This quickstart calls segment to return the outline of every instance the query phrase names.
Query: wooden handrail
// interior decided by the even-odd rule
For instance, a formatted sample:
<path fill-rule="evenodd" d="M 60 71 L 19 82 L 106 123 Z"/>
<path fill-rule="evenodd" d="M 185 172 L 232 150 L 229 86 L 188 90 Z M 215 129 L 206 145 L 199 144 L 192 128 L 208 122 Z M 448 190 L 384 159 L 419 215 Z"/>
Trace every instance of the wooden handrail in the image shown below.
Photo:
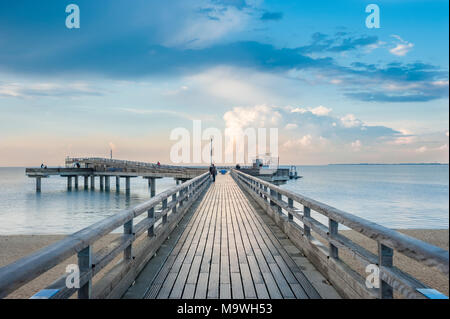
<path fill-rule="evenodd" d="M 240 185 L 245 187 L 258 202 L 275 213 L 278 220 L 291 231 L 295 230 L 301 233 L 301 238 L 308 240 L 308 244 L 320 249 L 312 250 L 313 254 L 317 251 L 323 250 L 327 259 L 338 259 L 338 249 L 346 249 L 365 266 L 376 262 L 380 269 L 381 287 L 378 292 L 380 297 L 388 299 L 393 286 L 408 296 L 421 297 L 415 288 L 424 288 L 425 286 L 385 261 L 382 251 L 392 260 L 393 250 L 400 253 L 430 267 L 435 267 L 448 277 L 449 271 L 449 255 L 448 251 L 382 226 L 362 218 L 277 186 L 237 170 L 233 169 L 231 173 L 234 178 Z M 340 234 L 336 231 L 339 223 L 377 242 L 380 251 L 378 257 Z M 328 228 L 310 216 L 312 210 L 328 218 L 329 222 Z M 321 247 L 310 235 L 311 229 L 328 242 L 329 247 Z M 303 212 L 293 206 L 294 201 L 304 206 Z M 295 222 L 293 216 L 303 223 L 303 228 Z M 287 202 L 282 200 L 283 196 L 287 198 Z M 369 290 L 368 294 L 373 296 L 373 292 Z"/>
<path fill-rule="evenodd" d="M 152 163 L 133 161 L 121 160 L 105 158 L 94 157 L 80 158 L 73 158 L 67 157 L 65 161 L 66 163 L 83 162 L 97 162 L 100 164 L 109 163 L 107 164 L 123 165 L 140 167 L 149 168 L 157 168 L 164 169 L 162 168 L 171 169 L 178 169 L 196 171 L 204 171 L 207 167 L 202 168 L 194 167 L 181 166 L 167 165 L 159 165 L 159 167 L 156 163 Z"/>
<path fill-rule="evenodd" d="M 75 254 L 79 254 L 92 246 L 96 241 L 120 227 L 130 225 L 131 229 L 127 230 L 115 246 L 113 244 L 102 258 L 92 258 L 95 262 L 104 266 L 112 260 L 111 252 L 116 255 L 130 247 L 137 237 L 155 224 L 158 220 L 167 218 L 168 212 L 178 205 L 184 208 L 177 211 L 177 216 L 184 214 L 189 205 L 185 205 L 184 201 L 190 201 L 190 205 L 209 184 L 209 173 L 205 173 L 180 185 L 167 190 L 157 195 L 149 200 L 130 209 L 124 210 L 68 236 L 62 240 L 55 243 L 0 269 L 0 298 L 4 297 L 28 282 L 36 278 Z M 154 211 L 156 207 L 167 202 L 170 197 L 176 201 L 171 201 L 167 207 L 151 218 L 150 213 Z M 133 219 L 145 212 L 150 212 L 148 217 L 133 227 Z M 88 273 L 94 273 L 92 265 Z M 174 197 L 178 192 L 179 196 Z"/>

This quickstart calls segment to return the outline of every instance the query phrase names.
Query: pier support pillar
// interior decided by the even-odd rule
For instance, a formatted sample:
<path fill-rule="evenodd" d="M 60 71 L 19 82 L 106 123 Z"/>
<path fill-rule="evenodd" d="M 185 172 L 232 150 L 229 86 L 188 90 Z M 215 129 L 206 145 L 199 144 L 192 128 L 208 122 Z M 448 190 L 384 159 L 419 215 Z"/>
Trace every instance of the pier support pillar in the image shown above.
<path fill-rule="evenodd" d="M 130 190 L 130 177 L 125 177 L 126 181 L 126 191 L 129 192 Z"/>
<path fill-rule="evenodd" d="M 110 176 L 105 176 L 105 190 L 109 192 L 110 190 Z"/>
<path fill-rule="evenodd" d="M 100 180 L 100 190 L 104 191 L 102 190 L 104 190 L 104 186 L 105 176 L 99 176 Z"/>
<path fill-rule="evenodd" d="M 36 177 L 36 192 L 41 192 L 41 177 Z"/>
<path fill-rule="evenodd" d="M 79 190 L 78 189 L 79 187 L 79 181 L 78 183 L 79 179 L 78 176 L 74 176 L 75 185 L 75 189 Z"/>
<path fill-rule="evenodd" d="M 88 190 L 89 184 L 88 186 L 89 182 L 89 178 L 88 176 L 84 176 L 84 189 L 87 190 Z"/>
<path fill-rule="evenodd" d="M 90 186 L 92 190 L 95 189 L 95 177 L 96 176 L 92 175 L 90 177 Z"/>
<path fill-rule="evenodd" d="M 150 197 L 154 197 L 156 194 L 156 179 L 154 178 L 149 178 L 148 180 L 150 191 Z"/>
<path fill-rule="evenodd" d="M 72 190 L 72 176 L 68 176 L 67 179 L 67 188 L 68 190 Z"/>
<path fill-rule="evenodd" d="M 118 176 L 116 176 L 116 191 L 119 192 L 120 192 L 120 177 Z"/>

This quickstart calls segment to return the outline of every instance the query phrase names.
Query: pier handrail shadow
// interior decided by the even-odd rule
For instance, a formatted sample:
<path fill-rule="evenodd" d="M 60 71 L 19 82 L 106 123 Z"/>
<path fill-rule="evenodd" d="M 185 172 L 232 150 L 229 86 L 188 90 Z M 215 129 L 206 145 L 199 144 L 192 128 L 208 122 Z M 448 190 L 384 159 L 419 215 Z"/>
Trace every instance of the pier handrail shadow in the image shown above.
<path fill-rule="evenodd" d="M 272 218 L 275 222 L 327 279 L 333 284 L 340 294 L 349 298 L 394 298 L 394 290 L 407 298 L 427 298 L 430 294 L 442 298 L 447 297 L 428 287 L 415 278 L 394 266 L 393 261 L 394 250 L 428 267 L 435 267 L 448 278 L 449 270 L 449 252 L 445 250 L 362 218 L 277 186 L 255 177 L 233 169 L 230 173 L 235 180 Z M 374 282 L 371 288 L 367 287 L 365 278 L 342 261 L 339 257 L 339 250 L 345 251 L 357 260 L 361 266 L 365 268 L 370 265 L 377 266 L 372 268 L 378 271 L 378 282 Z M 374 254 L 339 233 L 338 229 L 339 223 L 377 242 L 378 248 L 378 254 Z M 328 227 L 311 216 L 312 211 L 317 213 L 328 219 Z"/>
<path fill-rule="evenodd" d="M 137 275 L 171 233 L 188 210 L 210 184 L 209 173 L 205 173 L 180 185 L 169 189 L 157 195 L 149 200 L 130 209 L 124 210 L 66 237 L 62 240 L 40 250 L 7 266 L 0 268 L 0 298 L 4 298 L 11 293 L 74 255 L 78 255 L 78 265 L 80 273 L 79 288 L 69 288 L 66 284 L 66 280 L 70 274 L 66 274 L 42 291 L 33 297 L 38 298 L 68 298 L 78 291 L 78 298 L 118 298 L 130 286 Z M 119 228 L 123 226 L 123 234 L 119 236 L 108 245 L 94 252 L 93 244 L 101 238 Z M 116 264 L 93 286 L 92 278 L 113 261 L 122 252 L 124 257 Z M 147 211 L 147 217 L 134 224 L 134 219 Z M 147 237 L 139 238 L 147 233 Z"/>

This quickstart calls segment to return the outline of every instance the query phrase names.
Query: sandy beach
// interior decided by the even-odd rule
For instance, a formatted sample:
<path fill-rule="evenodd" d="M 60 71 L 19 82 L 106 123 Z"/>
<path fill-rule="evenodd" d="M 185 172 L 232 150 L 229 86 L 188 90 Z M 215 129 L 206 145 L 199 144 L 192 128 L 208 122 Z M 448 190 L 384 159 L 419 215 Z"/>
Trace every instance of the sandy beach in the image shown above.
<path fill-rule="evenodd" d="M 411 275 L 423 283 L 449 296 L 449 281 L 447 277 L 435 269 L 427 267 L 403 255 L 394 252 L 394 265 L 403 271 Z M 425 230 L 415 229 L 413 230 L 397 230 L 400 232 L 444 249 L 448 251 L 449 249 L 449 229 L 439 230 Z M 377 243 L 356 232 L 349 230 L 351 231 L 340 231 L 340 233 L 361 246 L 376 254 L 377 254 Z M 364 271 L 354 259 L 348 255 L 340 252 L 340 258 L 360 273 L 364 275 Z M 397 294 L 395 298 L 401 298 Z"/>
<path fill-rule="evenodd" d="M 17 236 L 0 236 L 0 267 L 9 264 L 65 237 L 62 235 L 19 235 Z M 417 278 L 424 283 L 448 295 L 449 291 L 449 282 L 447 278 L 436 270 L 425 267 L 404 256 L 396 254 L 394 261 L 396 266 Z M 57 266 L 41 276 L 9 295 L 8 298 L 28 298 L 64 274 L 66 265 L 76 263 L 76 257 L 71 257 L 64 263 Z M 447 250 L 449 249 L 449 230 L 400 230 L 401 232 L 440 247 Z M 352 231 L 342 231 L 343 235 L 351 239 L 367 249 L 376 252 L 376 244 L 372 241 Z M 341 258 L 353 268 L 358 269 L 358 263 L 348 256 L 341 254 Z M 102 246 L 111 241 L 117 235 L 109 235 L 99 241 L 94 249 Z"/>
<path fill-rule="evenodd" d="M 15 235 L 11 236 L 0 236 L 0 267 L 7 265 L 38 250 L 58 241 L 64 238 L 64 235 Z M 7 299 L 25 299 L 30 297 L 42 289 L 46 287 L 62 276 L 65 272 L 66 266 L 70 264 L 77 264 L 77 259 L 74 255 L 72 257 L 43 274 L 34 280 L 23 286 L 8 296 Z M 94 251 L 101 247 L 105 246 L 114 239 L 118 235 L 112 234 L 104 237 L 94 244 Z M 114 261 L 100 272 L 99 276 L 110 267 L 114 262 Z M 94 277 L 94 281 L 100 277 Z"/>

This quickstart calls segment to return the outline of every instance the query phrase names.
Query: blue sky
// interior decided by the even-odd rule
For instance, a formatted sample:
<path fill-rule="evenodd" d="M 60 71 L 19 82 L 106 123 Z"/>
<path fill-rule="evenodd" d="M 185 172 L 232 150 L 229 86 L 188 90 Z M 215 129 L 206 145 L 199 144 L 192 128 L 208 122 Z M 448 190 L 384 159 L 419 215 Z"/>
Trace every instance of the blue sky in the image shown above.
<path fill-rule="evenodd" d="M 236 0 L 170 1 L 73 1 L 81 10 L 81 29 L 67 29 L 65 7 L 72 2 L 47 0 L 37 1 L 0 2 L 0 165 L 35 165 L 40 163 L 59 164 L 66 155 L 106 156 L 112 146 L 117 157 L 140 160 L 169 162 L 170 131 L 177 127 L 191 128 L 193 119 L 201 119 L 204 127 L 278 127 L 280 132 L 279 150 L 282 163 L 316 164 L 360 162 L 448 162 L 448 1 L 379 1 L 381 26 L 378 30 L 365 27 L 367 1 L 282 1 Z"/>

